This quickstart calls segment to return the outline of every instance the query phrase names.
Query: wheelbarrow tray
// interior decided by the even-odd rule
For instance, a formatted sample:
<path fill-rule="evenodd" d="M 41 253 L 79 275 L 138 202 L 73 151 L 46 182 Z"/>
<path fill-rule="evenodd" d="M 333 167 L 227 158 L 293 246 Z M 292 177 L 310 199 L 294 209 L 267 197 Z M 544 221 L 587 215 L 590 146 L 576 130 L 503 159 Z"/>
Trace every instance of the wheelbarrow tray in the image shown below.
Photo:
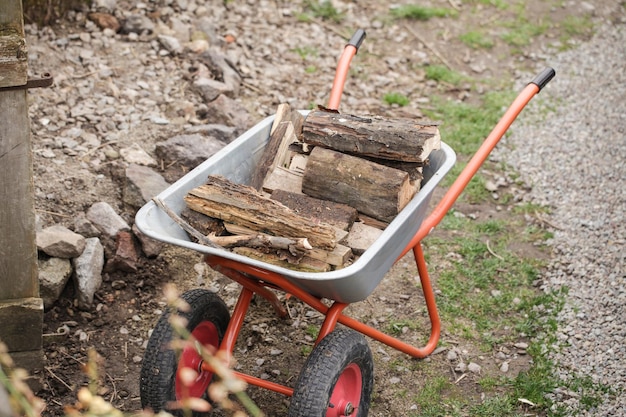
<path fill-rule="evenodd" d="M 419 228 L 428 210 L 429 203 L 436 186 L 455 163 L 456 155 L 448 145 L 442 142 L 440 150 L 433 151 L 429 157 L 429 163 L 424 169 L 424 178 L 421 189 L 407 205 L 386 228 L 375 242 L 352 264 L 344 268 L 327 272 L 301 272 L 256 260 L 222 249 L 213 248 L 191 241 L 186 232 L 151 201 L 142 207 L 136 215 L 136 225 L 142 233 L 157 240 L 203 253 L 221 257 L 280 274 L 307 292 L 318 297 L 349 303 L 363 300 L 373 291 L 396 261 Z M 159 194 L 158 198 L 175 213 L 180 214 L 185 207 L 184 196 L 192 189 L 205 183 L 209 175 L 220 175 L 236 183 L 248 184 L 268 140 L 274 116 L 269 116 L 247 131 Z"/>

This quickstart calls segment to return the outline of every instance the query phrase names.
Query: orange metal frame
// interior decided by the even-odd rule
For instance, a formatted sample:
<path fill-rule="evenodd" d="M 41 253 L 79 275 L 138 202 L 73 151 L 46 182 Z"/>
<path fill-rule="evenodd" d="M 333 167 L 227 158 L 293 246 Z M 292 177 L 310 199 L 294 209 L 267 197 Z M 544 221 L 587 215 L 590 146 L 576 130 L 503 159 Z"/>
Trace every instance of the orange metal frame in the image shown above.
<path fill-rule="evenodd" d="M 281 318 L 288 314 L 285 308 L 271 289 L 276 289 L 292 295 L 325 316 L 316 343 L 332 332 L 338 323 L 342 324 L 408 355 L 418 358 L 424 358 L 434 351 L 439 340 L 441 325 L 436 303 L 421 244 L 422 239 L 441 221 L 507 130 L 528 102 L 541 90 L 536 83 L 530 83 L 523 89 L 435 208 L 426 219 L 396 261 L 412 250 L 414 255 L 431 324 L 430 336 L 425 346 L 421 348 L 417 348 L 350 317 L 342 312 L 349 304 L 334 301 L 330 307 L 325 304 L 318 298 L 303 290 L 280 274 L 214 255 L 207 255 L 205 259 L 208 265 L 242 285 L 241 292 L 219 349 L 232 354 L 252 298 L 255 293 L 268 300 Z M 350 63 L 357 51 L 355 46 L 347 45 L 339 61 L 329 101 L 329 108 L 337 110 Z M 249 384 L 290 396 L 294 394 L 292 388 L 241 373 L 235 374 Z M 205 364 L 205 369 L 211 369 Z"/>

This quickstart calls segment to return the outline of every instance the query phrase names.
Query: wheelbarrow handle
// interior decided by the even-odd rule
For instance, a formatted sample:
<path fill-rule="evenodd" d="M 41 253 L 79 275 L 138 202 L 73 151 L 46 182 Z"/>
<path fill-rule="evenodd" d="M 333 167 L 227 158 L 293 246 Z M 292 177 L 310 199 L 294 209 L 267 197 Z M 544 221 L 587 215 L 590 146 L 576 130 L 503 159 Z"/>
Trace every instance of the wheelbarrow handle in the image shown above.
<path fill-rule="evenodd" d="M 554 69 L 547 68 L 535 77 L 519 94 L 473 156 L 428 217 L 424 220 L 416 233 L 398 258 L 399 259 L 421 242 L 421 241 L 445 216 L 495 147 L 522 110 L 530 101 L 555 75 Z"/>
<path fill-rule="evenodd" d="M 366 37 L 366 32 L 359 28 L 354 34 L 346 45 L 338 62 L 335 76 L 328 103 L 328 108 L 334 110 L 338 110 L 339 105 L 343 91 L 344 86 L 352 58 L 356 55 L 360 46 Z"/>
<path fill-rule="evenodd" d="M 360 47 L 360 46 L 365 39 L 366 37 L 366 32 L 362 29 L 358 29 L 353 35 L 346 46 L 351 45 L 355 47 L 357 51 Z"/>
<path fill-rule="evenodd" d="M 545 85 L 549 83 L 556 74 L 555 70 L 552 68 L 548 67 L 541 72 L 529 83 L 534 84 L 539 88 L 539 91 L 541 91 Z"/>

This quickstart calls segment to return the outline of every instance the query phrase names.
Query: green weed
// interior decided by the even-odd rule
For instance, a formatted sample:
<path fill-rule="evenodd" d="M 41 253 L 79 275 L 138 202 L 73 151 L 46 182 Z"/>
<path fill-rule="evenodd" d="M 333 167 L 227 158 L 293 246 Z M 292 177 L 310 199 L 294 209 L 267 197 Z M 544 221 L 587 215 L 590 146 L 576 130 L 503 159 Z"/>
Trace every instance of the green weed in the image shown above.
<path fill-rule="evenodd" d="M 470 31 L 459 36 L 459 39 L 465 44 L 470 47 L 474 49 L 480 49 L 478 48 L 487 49 L 491 49 L 494 45 L 494 41 L 488 37 L 484 33 L 477 31 Z"/>
<path fill-rule="evenodd" d="M 397 105 L 401 107 L 405 106 L 409 104 L 409 99 L 404 95 L 400 93 L 386 93 L 383 98 L 384 102 L 388 104 L 389 105 Z"/>
<path fill-rule="evenodd" d="M 425 75 L 427 79 L 432 80 L 439 82 L 445 82 L 449 84 L 455 85 L 459 85 L 465 78 L 464 76 L 441 65 L 430 65 L 425 68 Z"/>
<path fill-rule="evenodd" d="M 456 16 L 457 12 L 453 9 L 441 8 L 436 8 L 409 4 L 391 8 L 391 14 L 393 17 L 411 19 L 415 20 L 426 21 L 436 17 L 443 17 Z"/>
<path fill-rule="evenodd" d="M 523 47 L 529 45 L 532 41 L 532 39 L 546 32 L 549 25 L 545 23 L 532 23 L 522 18 L 522 19 L 508 25 L 510 29 L 501 36 L 504 41 L 511 46 L 516 47 Z"/>
<path fill-rule="evenodd" d="M 335 7 L 330 0 L 319 1 L 309 0 L 304 1 L 305 8 L 305 12 L 300 16 L 300 20 L 311 20 L 308 18 L 312 15 L 313 17 L 332 21 L 336 23 L 340 23 L 344 18 L 344 13 L 338 11 Z"/>

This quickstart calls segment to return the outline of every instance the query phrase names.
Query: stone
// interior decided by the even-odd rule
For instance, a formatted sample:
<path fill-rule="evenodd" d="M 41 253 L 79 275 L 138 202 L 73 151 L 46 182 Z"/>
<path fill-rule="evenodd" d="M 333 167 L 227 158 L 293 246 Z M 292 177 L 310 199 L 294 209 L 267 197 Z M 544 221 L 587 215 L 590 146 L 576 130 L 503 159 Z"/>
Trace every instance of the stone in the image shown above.
<path fill-rule="evenodd" d="M 93 298 L 95 293 L 100 287 L 102 283 L 102 274 L 104 263 L 104 249 L 98 238 L 87 238 L 85 249 L 81 255 L 73 260 L 74 272 L 74 282 L 78 307 L 83 310 L 89 310 L 93 303 Z"/>
<path fill-rule="evenodd" d="M 130 227 L 124 219 L 106 202 L 99 202 L 92 205 L 88 210 L 86 214 L 87 219 L 92 222 L 97 229 L 104 234 L 111 238 L 115 237 L 120 231 L 124 230 L 129 231 Z"/>
<path fill-rule="evenodd" d="M 132 164 L 126 170 L 126 182 L 123 191 L 123 201 L 128 204 L 136 208 L 140 208 L 147 202 L 164 190 L 170 185 L 162 176 L 150 168 L 143 166 Z"/>
<path fill-rule="evenodd" d="M 191 168 L 195 167 L 223 148 L 224 144 L 214 138 L 198 134 L 190 135 L 179 135 L 157 144 L 155 152 L 159 157 L 168 162 L 178 161 L 178 163 Z"/>
<path fill-rule="evenodd" d="M 207 123 L 221 124 L 225 124 L 229 126 L 234 126 L 238 135 L 244 132 L 251 126 L 253 122 L 247 110 L 239 103 L 225 95 L 219 95 L 214 101 L 207 103 L 206 120 Z"/>
<path fill-rule="evenodd" d="M 210 102 L 216 99 L 219 95 L 224 94 L 230 97 L 234 97 L 234 91 L 232 87 L 225 83 L 214 79 L 210 79 L 205 77 L 200 77 L 194 81 L 192 85 L 194 90 L 199 93 L 205 102 Z"/>
<path fill-rule="evenodd" d="M 235 66 L 231 64 L 225 56 L 220 53 L 213 50 L 207 50 L 199 55 L 199 59 L 212 70 L 213 73 L 217 74 L 216 78 L 220 81 L 220 79 L 232 89 L 234 97 L 238 96 L 241 83 L 241 77 L 235 68 Z"/>
<path fill-rule="evenodd" d="M 79 256 L 83 251 L 85 247 L 85 238 L 78 234 L 61 225 L 55 225 L 44 229 L 36 234 L 37 245 L 37 249 L 52 257 L 70 259 Z"/>
<path fill-rule="evenodd" d="M 85 213 L 79 213 L 74 220 L 74 231 L 79 234 L 86 238 L 95 237 L 99 237 L 101 233 L 87 218 Z"/>
<path fill-rule="evenodd" d="M 117 234 L 115 251 L 112 257 L 107 261 L 105 269 L 108 272 L 112 272 L 117 270 L 127 272 L 137 272 L 137 264 L 139 260 L 139 254 L 131 232 L 127 231 L 121 231 Z"/>
<path fill-rule="evenodd" d="M 145 32 L 150 33 L 154 31 L 155 27 L 154 23 L 146 16 L 141 14 L 132 14 L 123 22 L 122 27 L 122 32 L 127 34 L 130 33 L 134 33 L 141 34 Z"/>
<path fill-rule="evenodd" d="M 39 260 L 38 265 L 38 272 L 40 296 L 43 300 L 45 309 L 51 308 L 58 299 L 72 274 L 72 267 L 70 259 L 56 258 L 50 258 L 45 260 Z"/>
<path fill-rule="evenodd" d="M 478 374 L 481 372 L 481 366 L 473 362 L 470 362 L 467 366 L 467 370 L 473 373 Z"/>
<path fill-rule="evenodd" d="M 153 167 L 157 166 L 157 161 L 153 158 L 137 143 L 133 143 L 130 147 L 122 148 L 119 152 L 123 159 L 130 164 L 133 164 Z"/>
<path fill-rule="evenodd" d="M 164 35 L 159 35 L 158 38 L 159 42 L 163 48 L 172 54 L 175 55 L 182 53 L 183 49 L 181 44 L 178 39 L 172 36 Z"/>
<path fill-rule="evenodd" d="M 165 244 L 162 242 L 151 238 L 142 233 L 134 224 L 132 227 L 132 231 L 139 241 L 142 251 L 146 257 L 151 258 L 157 257 L 161 253 L 163 249 Z"/>
<path fill-rule="evenodd" d="M 227 144 L 233 141 L 236 137 L 235 127 L 227 126 L 220 124 L 202 124 L 204 125 L 192 126 L 186 129 L 185 132 L 189 134 L 197 133 L 201 134 L 218 139 L 218 140 Z"/>

